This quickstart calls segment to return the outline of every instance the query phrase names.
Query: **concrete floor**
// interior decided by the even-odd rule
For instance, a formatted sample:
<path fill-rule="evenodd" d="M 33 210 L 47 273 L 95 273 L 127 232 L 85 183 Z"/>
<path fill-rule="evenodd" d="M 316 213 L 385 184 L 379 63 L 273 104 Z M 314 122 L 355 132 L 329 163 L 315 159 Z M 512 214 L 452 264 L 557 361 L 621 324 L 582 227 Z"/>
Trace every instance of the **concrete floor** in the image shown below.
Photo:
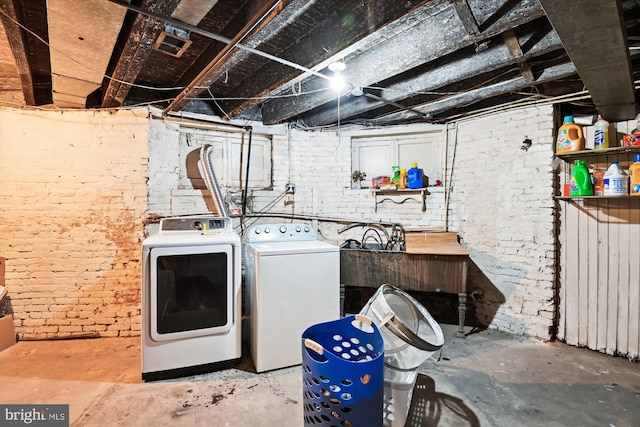
<path fill-rule="evenodd" d="M 298 427 L 303 425 L 301 366 L 257 374 L 249 357 L 245 355 L 237 367 L 219 372 L 171 380 L 145 383 L 140 378 L 140 338 L 107 338 L 79 340 L 22 341 L 0 353 L 0 403 L 45 404 L 70 404 L 71 426 L 180 426 L 187 425 L 247 427 Z M 518 338 L 494 331 L 482 331 L 457 339 L 453 325 L 441 325 L 446 336 L 443 350 L 421 366 L 406 426 L 636 426 L 640 425 L 640 364 L 579 348 Z"/>

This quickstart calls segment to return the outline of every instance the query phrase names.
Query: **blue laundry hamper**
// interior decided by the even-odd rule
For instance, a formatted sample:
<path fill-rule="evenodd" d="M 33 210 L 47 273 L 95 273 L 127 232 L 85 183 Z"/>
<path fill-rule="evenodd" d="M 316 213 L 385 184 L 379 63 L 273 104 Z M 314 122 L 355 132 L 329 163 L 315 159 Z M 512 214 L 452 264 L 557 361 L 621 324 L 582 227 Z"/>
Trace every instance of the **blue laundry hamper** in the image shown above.
<path fill-rule="evenodd" d="M 304 426 L 341 427 L 382 427 L 383 417 L 384 361 L 384 343 L 378 328 L 368 317 L 359 314 L 334 321 L 313 325 L 304 331 L 302 337 L 303 402 Z"/>

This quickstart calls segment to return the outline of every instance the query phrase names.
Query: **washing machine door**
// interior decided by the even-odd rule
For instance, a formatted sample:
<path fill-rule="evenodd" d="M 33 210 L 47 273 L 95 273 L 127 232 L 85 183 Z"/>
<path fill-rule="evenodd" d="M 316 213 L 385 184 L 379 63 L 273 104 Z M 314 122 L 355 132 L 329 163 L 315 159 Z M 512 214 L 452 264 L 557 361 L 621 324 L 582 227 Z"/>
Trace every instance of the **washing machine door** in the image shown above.
<path fill-rule="evenodd" d="M 155 341 L 166 341 L 194 337 L 227 333 L 233 326 L 233 288 L 234 284 L 233 271 L 233 247 L 229 243 L 204 246 L 163 247 L 150 249 L 150 316 L 151 338 Z"/>

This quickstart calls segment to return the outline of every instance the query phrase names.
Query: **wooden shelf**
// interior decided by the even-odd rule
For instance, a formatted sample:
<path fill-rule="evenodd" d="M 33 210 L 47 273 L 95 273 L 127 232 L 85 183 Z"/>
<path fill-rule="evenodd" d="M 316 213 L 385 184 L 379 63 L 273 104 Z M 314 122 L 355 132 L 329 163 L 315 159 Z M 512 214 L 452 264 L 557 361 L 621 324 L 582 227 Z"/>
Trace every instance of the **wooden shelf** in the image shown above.
<path fill-rule="evenodd" d="M 377 205 L 385 201 L 390 201 L 397 204 L 402 204 L 410 200 L 417 201 L 422 203 L 422 212 L 426 212 L 426 196 L 430 194 L 427 188 L 420 188 L 416 189 L 403 189 L 387 190 L 373 189 L 372 191 L 374 195 L 375 205 L 374 212 L 377 212 Z M 409 196 L 400 201 L 395 201 L 391 196 Z M 417 200 L 411 196 L 419 195 L 421 200 Z"/>
<path fill-rule="evenodd" d="M 555 156 L 566 161 L 583 158 L 590 157 L 604 156 L 609 155 L 627 154 L 634 153 L 640 153 L 640 146 L 629 146 L 627 147 L 617 147 L 604 150 L 583 150 L 574 152 L 564 153 L 559 153 Z"/>
<path fill-rule="evenodd" d="M 626 147 L 616 147 L 604 150 L 584 150 L 573 152 L 556 154 L 555 156 L 565 162 L 565 175 L 570 176 L 570 162 L 577 159 L 581 159 L 612 156 L 627 156 L 631 159 L 634 154 L 640 154 L 640 146 L 628 146 Z M 578 202 L 598 200 L 627 200 L 640 199 L 640 197 L 635 195 L 609 196 L 554 196 L 555 200 L 571 202 Z M 606 164 L 610 161 L 617 161 L 620 159 L 617 158 L 613 159 L 607 159 Z M 604 159 L 598 159 L 595 163 L 605 163 Z"/>
<path fill-rule="evenodd" d="M 622 195 L 624 196 L 558 196 L 554 197 L 556 200 L 569 201 L 583 200 L 584 199 L 591 200 L 598 199 L 617 200 L 636 199 L 640 199 L 640 196 Z"/>

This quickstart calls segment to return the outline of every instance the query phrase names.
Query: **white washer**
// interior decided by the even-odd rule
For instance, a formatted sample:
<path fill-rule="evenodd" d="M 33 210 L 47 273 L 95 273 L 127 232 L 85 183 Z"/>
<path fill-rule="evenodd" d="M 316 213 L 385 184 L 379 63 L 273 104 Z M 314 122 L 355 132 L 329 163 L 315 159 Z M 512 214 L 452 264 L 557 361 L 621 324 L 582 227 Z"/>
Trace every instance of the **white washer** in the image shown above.
<path fill-rule="evenodd" d="M 238 362 L 241 356 L 241 241 L 239 235 L 234 232 L 229 218 L 194 216 L 190 217 L 168 218 L 161 221 L 159 232 L 144 240 L 142 255 L 142 379 L 147 380 L 170 378 L 211 371 Z"/>
<path fill-rule="evenodd" d="M 314 230 L 307 224 L 271 224 L 256 226 L 249 230 L 245 247 L 245 263 L 246 305 L 249 317 L 247 336 L 250 350 L 257 372 L 265 371 L 302 364 L 301 336 L 305 329 L 315 324 L 340 319 L 340 286 L 339 247 L 319 240 Z"/>

